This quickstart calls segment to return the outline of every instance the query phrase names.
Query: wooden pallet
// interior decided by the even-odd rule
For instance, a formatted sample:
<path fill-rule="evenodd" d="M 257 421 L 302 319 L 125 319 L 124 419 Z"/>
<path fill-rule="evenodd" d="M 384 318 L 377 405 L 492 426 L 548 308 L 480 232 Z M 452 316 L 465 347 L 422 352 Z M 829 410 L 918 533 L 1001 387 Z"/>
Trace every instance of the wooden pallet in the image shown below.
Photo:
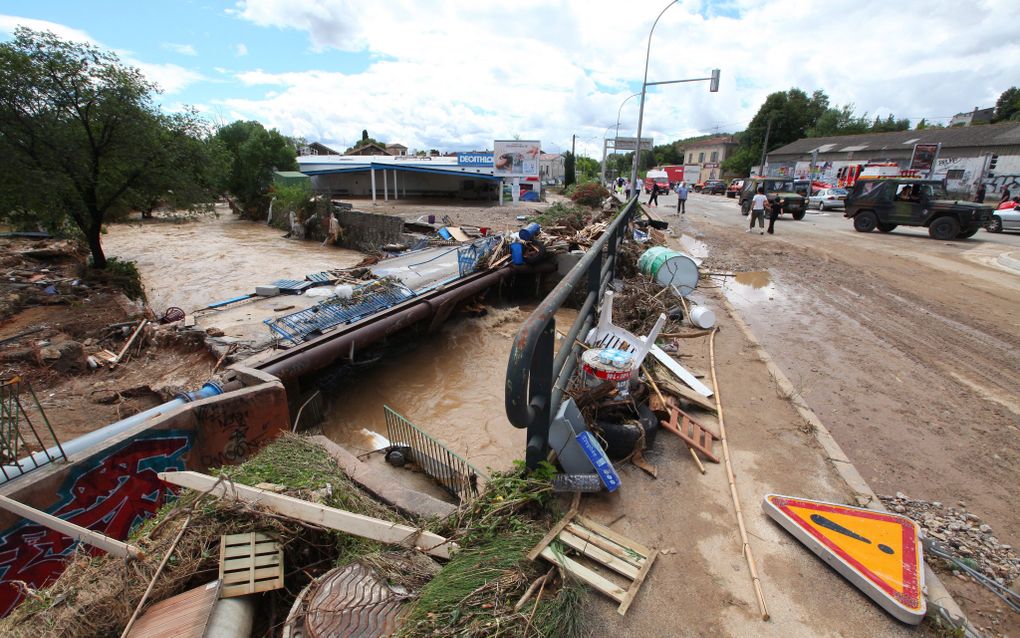
<path fill-rule="evenodd" d="M 528 554 L 529 560 L 536 560 L 539 556 L 559 566 L 581 581 L 620 603 L 617 613 L 625 615 L 652 566 L 658 552 L 633 541 L 594 521 L 579 514 L 573 507 L 565 517 L 558 522 Z M 598 566 L 606 567 L 630 581 L 626 589 L 599 573 Z M 595 564 L 594 569 L 565 554 L 570 549 Z M 550 546 L 554 539 L 562 546 L 556 549 Z"/>
<path fill-rule="evenodd" d="M 693 419 L 682 410 L 674 406 L 669 406 L 669 421 L 661 420 L 660 425 L 667 430 L 675 434 L 687 443 L 690 447 L 699 451 L 711 462 L 720 463 L 719 459 L 712 451 L 714 441 L 719 440 L 717 435 Z"/>
<path fill-rule="evenodd" d="M 283 552 L 276 541 L 263 534 L 255 533 L 245 533 L 221 536 L 219 575 L 222 586 L 220 597 L 226 598 L 283 588 Z"/>

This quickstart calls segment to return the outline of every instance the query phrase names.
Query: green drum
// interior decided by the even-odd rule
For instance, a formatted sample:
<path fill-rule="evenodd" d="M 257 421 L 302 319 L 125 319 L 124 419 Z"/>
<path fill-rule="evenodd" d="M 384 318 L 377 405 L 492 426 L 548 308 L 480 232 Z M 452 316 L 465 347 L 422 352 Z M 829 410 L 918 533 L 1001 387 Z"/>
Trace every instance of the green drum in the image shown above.
<path fill-rule="evenodd" d="M 697 265 L 692 258 L 685 254 L 662 246 L 657 246 L 649 249 L 642 254 L 638 261 L 638 268 L 641 273 L 647 275 L 664 287 L 674 286 L 681 296 L 687 296 L 694 290 L 697 284 L 699 275 Z"/>

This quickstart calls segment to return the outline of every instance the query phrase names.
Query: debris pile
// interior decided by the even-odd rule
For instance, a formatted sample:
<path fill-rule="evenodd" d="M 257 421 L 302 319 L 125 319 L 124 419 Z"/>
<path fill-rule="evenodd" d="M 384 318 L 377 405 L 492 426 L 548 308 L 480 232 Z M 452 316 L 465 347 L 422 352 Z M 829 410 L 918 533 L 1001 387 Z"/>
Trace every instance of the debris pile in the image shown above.
<path fill-rule="evenodd" d="M 892 496 L 880 495 L 881 499 L 888 509 L 912 518 L 921 526 L 926 536 L 936 541 L 972 567 L 1000 585 L 1015 588 L 1020 576 L 1020 557 L 1011 545 L 1000 543 L 989 525 L 982 523 L 980 518 L 963 507 L 944 506 L 941 502 L 930 502 L 918 499 L 912 499 L 901 493 Z M 953 575 L 965 579 L 966 575 L 954 568 Z"/>

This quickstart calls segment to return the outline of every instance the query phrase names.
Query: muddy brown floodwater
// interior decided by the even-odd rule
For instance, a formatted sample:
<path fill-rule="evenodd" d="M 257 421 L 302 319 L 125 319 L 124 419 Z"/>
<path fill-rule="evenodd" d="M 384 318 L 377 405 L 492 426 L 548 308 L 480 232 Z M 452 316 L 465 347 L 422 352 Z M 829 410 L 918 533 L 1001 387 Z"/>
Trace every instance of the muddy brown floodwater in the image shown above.
<path fill-rule="evenodd" d="M 258 223 L 239 219 L 224 205 L 216 205 L 215 214 L 203 216 L 194 221 L 179 223 L 158 220 L 112 225 L 102 240 L 108 257 L 134 261 L 141 273 L 150 305 L 160 315 L 167 307 L 176 306 L 190 312 L 215 302 L 254 292 L 255 287 L 283 278 L 302 280 L 308 274 L 330 269 L 349 267 L 359 262 L 365 256 L 357 251 L 322 246 L 315 242 L 285 239 L 283 231 Z"/>
<path fill-rule="evenodd" d="M 437 439 L 480 469 L 508 470 L 514 459 L 524 458 L 525 432 L 514 427 L 507 420 L 504 404 L 505 377 L 513 338 L 532 307 L 490 308 L 487 315 L 479 318 L 453 319 L 436 333 L 418 341 L 407 351 L 366 365 L 329 393 L 323 429 L 324 435 L 357 453 L 378 449 L 386 433 L 383 406 L 388 406 Z M 557 327 L 563 331 L 576 315 L 566 309 L 557 314 Z"/>

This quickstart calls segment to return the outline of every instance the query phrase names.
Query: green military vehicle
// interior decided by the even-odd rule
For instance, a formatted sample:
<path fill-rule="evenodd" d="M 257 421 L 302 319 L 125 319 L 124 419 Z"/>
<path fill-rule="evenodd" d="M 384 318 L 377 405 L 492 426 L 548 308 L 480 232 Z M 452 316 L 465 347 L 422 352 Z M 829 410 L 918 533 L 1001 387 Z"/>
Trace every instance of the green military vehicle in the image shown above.
<path fill-rule="evenodd" d="M 746 179 L 738 196 L 738 201 L 742 215 L 748 215 L 751 209 L 752 200 L 760 186 L 764 187 L 764 192 L 770 203 L 775 201 L 780 195 L 784 199 L 783 212 L 791 215 L 796 220 L 803 220 L 807 210 L 807 197 L 795 191 L 793 178 L 768 178 L 757 177 Z"/>
<path fill-rule="evenodd" d="M 941 240 L 963 239 L 971 237 L 991 221 L 992 207 L 970 202 L 950 199 L 941 181 L 912 178 L 864 178 L 857 181 L 846 200 L 845 217 L 853 219 L 854 227 L 858 232 L 870 232 L 877 229 L 882 232 L 890 232 L 899 225 L 927 227 L 930 237 Z"/>

